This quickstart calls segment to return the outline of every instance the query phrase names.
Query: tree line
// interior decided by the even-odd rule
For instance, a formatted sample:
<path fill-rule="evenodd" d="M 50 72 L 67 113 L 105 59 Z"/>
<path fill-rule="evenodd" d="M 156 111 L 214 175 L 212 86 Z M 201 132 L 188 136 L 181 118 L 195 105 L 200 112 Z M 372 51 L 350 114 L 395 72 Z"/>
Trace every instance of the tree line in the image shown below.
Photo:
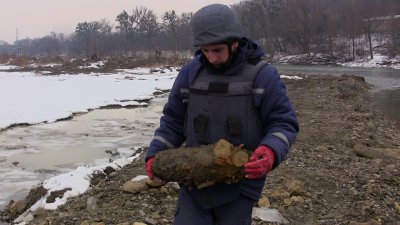
<path fill-rule="evenodd" d="M 366 57 L 373 58 L 374 52 L 378 51 L 383 54 L 391 56 L 400 55 L 400 0 L 247 0 L 232 6 L 239 18 L 247 35 L 261 44 L 269 55 L 284 54 L 313 54 L 324 53 L 347 58 Z M 150 51 L 158 53 L 165 51 L 179 52 L 194 49 L 191 43 L 190 21 L 193 14 L 187 13 L 177 14 L 175 10 L 168 11 L 158 17 L 153 10 L 143 7 L 137 7 L 130 11 L 123 11 L 116 16 L 115 23 L 105 20 L 80 22 L 76 26 L 75 32 L 71 34 L 57 34 L 53 32 L 43 37 L 32 39 L 28 38 L 16 41 L 13 45 L 22 47 L 22 54 L 40 56 L 54 56 L 89 57 L 95 55 L 102 57 L 121 55 L 133 55 L 143 52 Z M 1 41 L 0 46 L 5 44 Z"/>

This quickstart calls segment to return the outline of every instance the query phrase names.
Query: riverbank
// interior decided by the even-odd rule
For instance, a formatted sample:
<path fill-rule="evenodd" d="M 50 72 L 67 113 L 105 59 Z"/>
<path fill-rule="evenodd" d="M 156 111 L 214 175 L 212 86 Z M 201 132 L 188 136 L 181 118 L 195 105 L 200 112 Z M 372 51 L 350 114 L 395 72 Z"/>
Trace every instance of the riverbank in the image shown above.
<path fill-rule="evenodd" d="M 400 221 L 400 167 L 400 129 L 394 122 L 381 113 L 373 111 L 364 97 L 372 87 L 361 78 L 352 76 L 306 76 L 301 80 L 284 80 L 287 86 L 288 94 L 296 108 L 301 128 L 298 138 L 286 161 L 268 176 L 268 180 L 262 195 L 268 199 L 272 208 L 278 209 L 289 222 L 296 225 L 311 224 L 357 224 L 363 222 L 392 225 Z M 39 210 L 33 213 L 31 224 L 89 224 L 93 222 L 109 224 L 129 224 L 129 222 L 140 222 L 148 224 L 171 224 L 178 191 L 176 185 L 167 185 L 158 189 L 149 189 L 136 194 L 125 193 L 121 188 L 125 182 L 145 173 L 142 153 L 137 160 L 117 171 L 107 171 L 93 176 L 90 189 L 78 197 L 74 197 L 58 209 L 53 211 Z M 1 214 L 1 219 L 10 221 L 24 211 L 23 207 L 27 208 L 33 199 L 42 196 L 33 190 L 31 195 L 21 202 L 11 203 Z M 97 199 L 95 210 L 87 209 L 88 199 Z M 253 224 L 272 224 L 255 218 Z M 63 196 L 64 192 L 54 193 L 54 197 Z M 111 131 L 118 133 L 118 129 Z"/>
<path fill-rule="evenodd" d="M 368 58 L 361 58 L 351 59 L 345 58 L 331 54 L 313 54 L 309 55 L 306 54 L 302 55 L 281 55 L 275 56 L 269 60 L 272 62 L 278 64 L 301 65 L 333 65 L 347 67 L 370 68 L 383 68 L 400 69 L 400 56 L 395 57 L 391 57 L 384 55 L 379 54 L 375 54 L 373 59 Z"/>
<path fill-rule="evenodd" d="M 28 56 L 13 57 L 7 60 L 0 61 L 0 70 L 11 72 L 34 72 L 38 74 L 47 75 L 71 74 L 110 73 L 116 73 L 123 69 L 133 69 L 139 67 L 178 67 L 190 61 L 190 55 L 183 59 L 165 58 L 159 60 L 134 57 L 118 56 L 104 58 L 88 59 L 64 59 L 61 57 L 26 57 Z M 301 66 L 328 65 L 342 67 L 375 68 L 388 68 L 400 70 L 400 56 L 392 57 L 376 53 L 372 60 L 368 57 L 352 59 L 346 58 L 342 56 L 331 54 L 320 54 L 282 55 L 266 56 L 266 60 L 272 64 L 303 65 Z M 1 64 L 5 64 L 9 66 L 2 69 Z"/>

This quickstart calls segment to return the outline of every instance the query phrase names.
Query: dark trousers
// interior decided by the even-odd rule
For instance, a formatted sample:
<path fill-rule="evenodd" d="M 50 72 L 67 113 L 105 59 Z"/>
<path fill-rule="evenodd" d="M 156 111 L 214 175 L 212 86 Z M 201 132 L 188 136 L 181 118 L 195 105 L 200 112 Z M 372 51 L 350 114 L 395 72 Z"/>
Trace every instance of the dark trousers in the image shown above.
<path fill-rule="evenodd" d="M 207 210 L 197 203 L 193 199 L 185 188 L 181 188 L 176 208 L 174 219 L 174 225 L 251 225 L 252 217 L 251 218 L 254 201 L 251 199 L 240 195 L 239 199 L 229 203 Z"/>

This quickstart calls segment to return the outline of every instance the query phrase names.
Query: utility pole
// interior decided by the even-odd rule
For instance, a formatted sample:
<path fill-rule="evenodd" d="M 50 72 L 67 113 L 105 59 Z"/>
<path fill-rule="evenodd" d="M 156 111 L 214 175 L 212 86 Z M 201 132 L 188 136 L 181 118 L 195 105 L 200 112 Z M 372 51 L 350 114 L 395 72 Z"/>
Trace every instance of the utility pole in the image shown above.
<path fill-rule="evenodd" d="M 16 28 L 16 43 L 18 40 L 18 28 Z"/>

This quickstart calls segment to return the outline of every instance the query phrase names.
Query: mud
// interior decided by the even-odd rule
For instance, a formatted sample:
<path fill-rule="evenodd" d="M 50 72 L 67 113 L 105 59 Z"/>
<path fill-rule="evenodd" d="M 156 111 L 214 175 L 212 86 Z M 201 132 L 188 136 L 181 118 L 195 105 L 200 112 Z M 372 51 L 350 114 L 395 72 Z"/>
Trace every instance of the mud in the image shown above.
<path fill-rule="evenodd" d="M 400 128 L 396 123 L 381 113 L 373 111 L 364 97 L 371 87 L 362 78 L 350 76 L 335 77 L 331 76 L 304 76 L 303 80 L 285 80 L 288 93 L 296 109 L 301 129 L 297 141 L 292 148 L 285 162 L 269 174 L 263 193 L 264 200 L 267 199 L 271 207 L 279 210 L 289 223 L 297 225 L 312 224 L 330 225 L 335 224 L 371 224 L 394 225 L 399 224 L 400 218 L 400 170 L 399 166 L 400 144 Z M 126 193 L 122 189 L 123 184 L 136 176 L 145 174 L 143 155 L 135 162 L 105 176 L 95 176 L 90 190 L 80 196 L 72 198 L 56 211 L 38 211 L 30 224 L 89 224 L 93 223 L 116 224 L 129 224 L 135 222 L 150 224 L 171 224 L 177 199 L 178 187 L 171 182 L 159 189 L 147 189 L 137 194 Z M 96 210 L 89 210 L 87 203 L 90 197 L 97 199 Z M 12 220 L 8 209 L 0 213 L 3 220 Z M 274 224 L 255 218 L 252 224 Z"/>

